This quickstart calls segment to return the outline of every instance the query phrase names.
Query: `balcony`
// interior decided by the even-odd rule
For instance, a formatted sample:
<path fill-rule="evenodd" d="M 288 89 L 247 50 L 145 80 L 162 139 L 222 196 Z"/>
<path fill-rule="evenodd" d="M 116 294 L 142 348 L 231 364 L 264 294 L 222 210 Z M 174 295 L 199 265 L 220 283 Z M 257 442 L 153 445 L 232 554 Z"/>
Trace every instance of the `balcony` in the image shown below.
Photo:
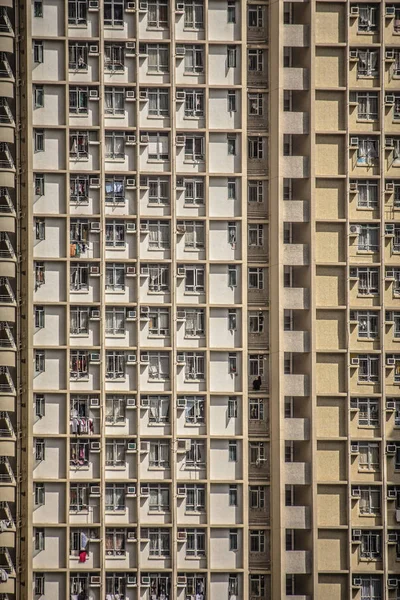
<path fill-rule="evenodd" d="M 309 43 L 309 29 L 308 25 L 298 24 L 285 24 L 283 32 L 283 42 L 284 46 L 291 47 L 308 47 Z"/>
<path fill-rule="evenodd" d="M 309 73 L 307 68 L 287 67 L 283 69 L 283 88 L 287 90 L 308 90 L 309 86 Z"/>
<path fill-rule="evenodd" d="M 249 567 L 257 569 L 257 568 L 269 570 L 271 563 L 269 553 L 265 552 L 253 552 L 249 551 Z"/>
<path fill-rule="evenodd" d="M 248 471 L 249 477 L 252 481 L 264 480 L 269 481 L 270 477 L 270 470 L 267 461 L 261 461 L 257 464 L 249 463 L 249 467 Z"/>
<path fill-rule="evenodd" d="M 268 331 L 264 331 L 260 333 L 248 333 L 248 344 L 249 350 L 268 350 L 269 346 Z"/>
<path fill-rule="evenodd" d="M 307 134 L 309 130 L 309 116 L 308 112 L 295 112 L 285 111 L 283 114 L 283 119 L 282 123 L 283 127 L 283 133 L 288 134 Z"/>
<path fill-rule="evenodd" d="M 309 309 L 309 288 L 289 288 L 285 287 L 283 293 L 283 304 L 285 308 L 292 309 Z"/>
<path fill-rule="evenodd" d="M 10 484 L 14 485 L 16 483 L 14 474 L 9 461 L 8 457 L 4 456 L 0 456 L 0 485 L 6 485 Z"/>
<path fill-rule="evenodd" d="M 269 435 L 269 420 L 265 417 L 264 420 L 259 420 L 249 419 L 248 424 L 248 433 L 254 435 L 262 435 L 264 436 Z"/>
<path fill-rule="evenodd" d="M 268 252 L 267 245 L 262 245 L 264 246 L 249 246 L 248 249 L 248 261 L 253 263 L 262 262 L 268 262 Z M 268 242 L 264 243 L 267 244 Z"/>
<path fill-rule="evenodd" d="M 15 394 L 16 392 L 15 386 L 8 367 L 4 366 L 0 366 L 0 394 Z"/>
<path fill-rule="evenodd" d="M 309 248 L 308 244 L 283 244 L 283 250 L 282 259 L 284 265 L 299 266 L 304 266 L 309 264 Z"/>
<path fill-rule="evenodd" d="M 292 440 L 303 441 L 309 439 L 310 435 L 309 418 L 286 418 L 284 424 L 285 440 Z"/>
<path fill-rule="evenodd" d="M 3 34 L 9 34 L 14 37 L 14 32 L 13 27 L 8 15 L 7 8 L 3 6 L 0 10 L 0 33 Z"/>
<path fill-rule="evenodd" d="M 254 375 L 249 375 L 248 378 L 248 391 L 251 392 L 257 392 L 268 393 L 269 389 L 269 383 L 268 385 L 267 375 L 264 375 L 261 379 L 261 383 L 259 383 L 258 378 L 258 376 Z"/>
<path fill-rule="evenodd" d="M 309 159 L 307 156 L 300 155 L 296 156 L 283 156 L 282 165 L 282 176 L 285 178 L 289 178 L 300 179 L 309 177 Z"/>
<path fill-rule="evenodd" d="M 270 518 L 269 509 L 265 508 L 263 509 L 259 509 L 249 508 L 249 523 L 252 525 L 256 525 L 261 524 L 267 527 L 270 523 Z"/>
<path fill-rule="evenodd" d="M 0 501 L 0 521 L 5 525 L 5 531 L 15 531 L 15 524 L 11 509 L 9 503 L 6 501 Z"/>
<path fill-rule="evenodd" d="M 311 552 L 302 550 L 286 551 L 286 573 L 295 574 L 306 574 L 311 572 Z"/>
<path fill-rule="evenodd" d="M 284 331 L 284 349 L 286 352 L 303 353 L 310 351 L 309 336 L 309 331 Z"/>
<path fill-rule="evenodd" d="M 9 304 L 15 304 L 16 299 L 11 285 L 7 277 L 0 277 L 0 303 Z"/>
<path fill-rule="evenodd" d="M 309 202 L 302 200 L 285 200 L 283 203 L 283 221 L 292 222 L 309 222 Z"/>
<path fill-rule="evenodd" d="M 309 529 L 311 526 L 311 511 L 309 506 L 285 506 L 285 527 L 291 529 Z"/>
<path fill-rule="evenodd" d="M 8 548 L 6 547 L 0 547 L 0 571 L 3 570 L 11 577 L 15 577 L 15 568 Z"/>
<path fill-rule="evenodd" d="M 13 81 L 14 83 L 14 75 L 13 73 L 6 54 L 5 52 L 0 52 L 0 79 L 4 79 Z"/>
<path fill-rule="evenodd" d="M 9 236 L 6 232 L 2 231 L 0 234 L 0 259 L 9 259 L 16 260 L 16 255 Z"/>
<path fill-rule="evenodd" d="M 285 463 L 285 483 L 289 485 L 308 485 L 311 481 L 311 467 L 310 463 L 298 462 L 293 462 L 291 463 Z"/>
<path fill-rule="evenodd" d="M 8 412 L 4 411 L 0 411 L 0 440 L 16 440 L 14 429 L 8 413 Z"/>
<path fill-rule="evenodd" d="M 284 374 L 284 392 L 286 396 L 309 396 L 309 379 L 308 375 L 302 374 Z"/>
<path fill-rule="evenodd" d="M 15 171 L 15 166 L 13 158 L 11 152 L 10 152 L 8 144 L 4 142 L 3 142 L 1 143 L 0 144 L 0 169 L 3 169 Z"/>
<path fill-rule="evenodd" d="M 5 214 L 13 216 L 16 216 L 14 205 L 8 190 L 7 188 L 0 188 L 0 214 Z"/>

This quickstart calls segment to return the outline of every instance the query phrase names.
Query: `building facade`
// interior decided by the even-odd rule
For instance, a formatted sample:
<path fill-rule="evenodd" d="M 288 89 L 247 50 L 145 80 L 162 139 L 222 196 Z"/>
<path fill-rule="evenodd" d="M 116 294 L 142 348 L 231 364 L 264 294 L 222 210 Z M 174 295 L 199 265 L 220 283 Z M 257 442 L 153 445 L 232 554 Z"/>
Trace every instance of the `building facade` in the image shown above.
<path fill-rule="evenodd" d="M 146 0 L 0 0 L 0 512 L 0 599 L 89 600 L 312 600 L 399 600 L 400 591 L 400 216 L 400 3 L 332 1 Z"/>

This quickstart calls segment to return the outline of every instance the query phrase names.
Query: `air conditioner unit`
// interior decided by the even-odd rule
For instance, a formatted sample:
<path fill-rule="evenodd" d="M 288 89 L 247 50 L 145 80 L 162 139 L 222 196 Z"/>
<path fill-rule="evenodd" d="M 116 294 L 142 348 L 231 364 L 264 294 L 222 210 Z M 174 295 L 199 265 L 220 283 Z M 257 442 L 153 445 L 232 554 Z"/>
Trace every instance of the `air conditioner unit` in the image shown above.
<path fill-rule="evenodd" d="M 386 453 L 389 455 L 395 455 L 397 450 L 397 448 L 396 444 L 394 444 L 388 443 L 386 446 Z"/>
<path fill-rule="evenodd" d="M 89 0 L 88 7 L 89 12 L 91 11 L 95 11 L 99 10 L 99 0 Z"/>
<path fill-rule="evenodd" d="M 395 101 L 395 96 L 392 94 L 389 94 L 385 95 L 385 104 L 388 105 L 394 105 Z"/>
<path fill-rule="evenodd" d="M 127 266 L 126 269 L 126 275 L 129 276 L 135 276 L 136 274 L 136 267 L 134 266 Z"/>
<path fill-rule="evenodd" d="M 89 186 L 92 188 L 99 188 L 100 186 L 100 178 L 90 178 L 89 182 Z"/>
<path fill-rule="evenodd" d="M 140 362 L 142 364 L 149 364 L 149 354 L 145 353 L 141 353 Z M 141 405 L 143 408 L 143 402 L 142 400 Z"/>
<path fill-rule="evenodd" d="M 387 586 L 389 589 L 393 589 L 398 587 L 398 580 L 395 578 L 388 578 L 387 582 Z"/>
<path fill-rule="evenodd" d="M 394 236 L 395 234 L 395 225 L 393 224 L 386 224 L 385 227 L 385 236 Z"/>
<path fill-rule="evenodd" d="M 183 91 L 176 91 L 176 100 L 179 101 L 185 101 L 186 93 Z"/>
<path fill-rule="evenodd" d="M 359 359 L 360 358 L 355 357 L 351 358 L 351 365 L 354 366 L 358 366 L 359 364 Z"/>
<path fill-rule="evenodd" d="M 91 576 L 90 579 L 90 585 L 94 587 L 100 586 L 101 582 L 101 577 L 99 576 Z"/>
<path fill-rule="evenodd" d="M 90 408 L 99 408 L 100 406 L 100 398 L 98 397 L 91 397 L 89 402 Z"/>
<path fill-rule="evenodd" d="M 90 89 L 89 92 L 89 100 L 99 100 L 99 94 L 98 89 Z"/>
<path fill-rule="evenodd" d="M 352 236 L 354 236 L 358 234 L 359 226 L 354 224 L 351 224 L 349 227 L 349 234 Z"/>
<path fill-rule="evenodd" d="M 100 496 L 101 492 L 101 490 L 100 486 L 90 486 L 90 496 L 93 497 Z"/>
<path fill-rule="evenodd" d="M 150 449 L 150 442 L 148 441 L 141 441 L 140 444 L 140 452 L 143 453 L 148 453 Z"/>
<path fill-rule="evenodd" d="M 177 57 L 183 57 L 185 54 L 185 47 L 177 44 L 175 52 Z"/>
<path fill-rule="evenodd" d="M 352 454 L 358 454 L 359 452 L 359 447 L 358 443 L 352 443 L 350 446 L 351 455 Z"/>
<path fill-rule="evenodd" d="M 390 280 L 396 279 L 395 278 L 395 273 L 394 269 L 386 269 L 385 275 L 385 279 Z"/>
<path fill-rule="evenodd" d="M 387 17 L 391 17 L 395 16 L 395 7 L 393 6 L 386 6 L 385 12 L 385 16 Z"/>
<path fill-rule="evenodd" d="M 136 8 L 136 2 L 132 1 L 128 1 L 126 4 L 125 9 L 126 12 L 133 12 Z"/>
<path fill-rule="evenodd" d="M 142 398 L 141 396 L 140 404 L 141 408 L 149 408 L 150 404 L 150 400 L 148 396 L 143 396 Z M 141 355 L 145 357 L 145 358 L 144 362 L 147 363 L 149 358 L 148 355 Z"/>
<path fill-rule="evenodd" d="M 355 588 L 361 588 L 362 586 L 362 579 L 359 577 L 354 577 L 352 581 L 352 587 Z"/>
<path fill-rule="evenodd" d="M 388 411 L 392 411 L 396 410 L 396 402 L 391 400 L 387 400 L 386 405 L 386 410 Z"/>
<path fill-rule="evenodd" d="M 184 322 L 186 319 L 186 312 L 184 311 L 179 311 L 178 309 L 177 314 L 177 321 L 180 322 Z"/>
<path fill-rule="evenodd" d="M 126 400 L 126 408 L 135 408 L 136 406 L 136 399 L 133 397 L 128 397 Z"/>
<path fill-rule="evenodd" d="M 135 233 L 136 231 L 136 223 L 134 222 L 127 222 L 125 228 L 126 232 L 129 233 Z"/>
<path fill-rule="evenodd" d="M 186 497 L 186 488 L 184 487 L 178 487 L 177 490 L 177 497 L 182 498 Z"/>
<path fill-rule="evenodd" d="M 126 314 L 126 319 L 127 321 L 131 321 L 135 320 L 137 316 L 137 312 L 134 310 L 128 310 Z"/>
<path fill-rule="evenodd" d="M 97 233 L 101 231 L 101 229 L 100 222 L 90 222 L 90 231 L 93 232 Z"/>
<path fill-rule="evenodd" d="M 176 136 L 176 145 L 179 146 L 184 146 L 185 144 L 185 136 L 181 135 L 177 135 L 179 136 Z"/>
<path fill-rule="evenodd" d="M 389 60 L 391 61 L 395 59 L 395 54 L 393 49 L 390 49 L 385 51 L 385 60 Z"/>
<path fill-rule="evenodd" d="M 102 443 L 93 441 L 93 442 L 90 443 L 90 451 L 93 452 L 100 452 L 101 446 L 101 444 Z"/>
<path fill-rule="evenodd" d="M 128 531 L 127 534 L 127 539 L 132 541 L 136 541 L 136 532 L 134 531 Z M 136 578 L 135 576 L 135 580 L 136 582 Z"/>
<path fill-rule="evenodd" d="M 147 144 L 149 143 L 150 139 L 148 135 L 141 135 L 140 138 L 140 143 L 143 144 Z"/>
<path fill-rule="evenodd" d="M 385 185 L 385 191 L 388 192 L 393 192 L 394 190 L 394 182 L 391 182 L 387 181 Z"/>
<path fill-rule="evenodd" d="M 354 267 L 350 268 L 349 277 L 349 279 L 353 280 L 357 280 L 358 278 L 358 273 L 357 268 L 352 268 Z"/>
<path fill-rule="evenodd" d="M 150 587 L 150 577 L 146 576 L 142 576 L 141 579 L 141 585 L 144 587 Z"/>
<path fill-rule="evenodd" d="M 359 14 L 359 7 L 357 5 L 353 5 L 351 6 L 350 7 L 350 16 L 358 16 Z"/>
<path fill-rule="evenodd" d="M 99 53 L 99 46 L 97 45 L 89 45 L 88 54 L 91 55 L 98 55 Z"/>
<path fill-rule="evenodd" d="M 177 408 L 180 409 L 185 409 L 186 405 L 186 401 L 185 397 L 178 397 L 177 400 Z"/>
<path fill-rule="evenodd" d="M 131 101 L 135 100 L 135 90 L 133 89 L 127 89 L 125 92 L 125 98 L 127 101 Z"/>
<path fill-rule="evenodd" d="M 137 585 L 137 577 L 135 576 L 129 576 L 128 574 L 126 582 L 127 587 L 136 587 Z M 126 541 L 135 541 L 129 538 L 129 533 L 131 532 L 128 532 L 128 540 Z"/>
<path fill-rule="evenodd" d="M 360 488 L 354 487 L 351 491 L 351 496 L 354 498 L 360 498 L 361 496 L 361 492 Z"/>
<path fill-rule="evenodd" d="M 184 364 L 186 363 L 186 359 L 185 354 L 181 353 L 180 353 L 178 354 L 177 355 L 177 363 L 180 364 Z"/>
<path fill-rule="evenodd" d="M 125 140 L 126 145 L 135 145 L 136 143 L 136 136 L 134 135 L 126 135 Z"/>
<path fill-rule="evenodd" d="M 90 265 L 89 272 L 91 276 L 99 276 L 100 274 L 100 266 L 98 265 Z"/>
<path fill-rule="evenodd" d="M 187 540 L 187 532 L 185 531 L 178 531 L 177 534 L 177 540 L 182 542 Z"/>
<path fill-rule="evenodd" d="M 139 2 L 139 12 L 147 12 L 148 8 L 148 3 L 144 1 L 140 1 L 142 2 Z"/>
<path fill-rule="evenodd" d="M 388 489 L 387 492 L 387 499 L 393 500 L 397 498 L 397 490 L 395 489 Z"/>
<path fill-rule="evenodd" d="M 136 355 L 134 354 L 128 354 L 126 358 L 126 363 L 127 365 L 131 365 L 136 363 Z"/>
<path fill-rule="evenodd" d="M 177 576 L 177 586 L 180 587 L 185 587 L 187 583 L 187 579 L 186 576 Z"/>
<path fill-rule="evenodd" d="M 126 181 L 126 187 L 129 188 L 135 188 L 136 186 L 136 182 L 135 178 L 127 178 Z"/>
<path fill-rule="evenodd" d="M 176 227 L 176 229 L 177 233 L 184 234 L 186 230 L 186 225 L 183 223 L 178 223 Z"/>
<path fill-rule="evenodd" d="M 350 137 L 350 146 L 353 147 L 358 147 L 359 143 L 359 138 L 357 137 Z"/>
<path fill-rule="evenodd" d="M 90 313 L 90 320 L 99 320 L 100 318 L 100 310 L 96 309 L 92 309 Z"/>
<path fill-rule="evenodd" d="M 92 352 L 94 353 L 90 353 L 90 362 L 93 363 L 99 363 L 100 361 L 100 353 L 98 352 Z"/>
<path fill-rule="evenodd" d="M 135 53 L 135 42 L 131 41 L 130 42 L 126 42 L 125 47 L 126 52 L 126 56 L 134 55 Z"/>
<path fill-rule="evenodd" d="M 355 542 L 361 542 L 362 530 L 357 529 L 353 529 L 352 534 L 352 541 Z"/>
<path fill-rule="evenodd" d="M 126 491 L 126 496 L 133 497 L 137 496 L 136 495 L 136 487 L 134 486 L 127 486 Z"/>
<path fill-rule="evenodd" d="M 178 439 L 177 442 L 177 451 L 180 452 L 188 452 L 191 448 L 191 440 L 189 439 Z"/>
<path fill-rule="evenodd" d="M 184 13 L 185 9 L 185 4 L 181 2 L 177 2 L 179 3 L 176 3 L 176 13 L 180 14 Z"/>
<path fill-rule="evenodd" d="M 355 193 L 358 189 L 358 186 L 356 181 L 351 181 L 349 185 L 350 192 L 351 191 L 355 191 Z"/>
<path fill-rule="evenodd" d="M 147 486 L 141 486 L 140 492 L 140 496 L 143 497 L 149 497 L 150 495 L 150 488 Z"/>
<path fill-rule="evenodd" d="M 145 101 L 149 100 L 148 99 L 148 90 L 146 89 L 141 89 L 139 92 L 139 99 Z"/>
<path fill-rule="evenodd" d="M 186 272 L 185 267 L 178 267 L 177 270 L 177 276 L 180 277 L 185 277 Z"/>
<path fill-rule="evenodd" d="M 358 58 L 358 50 L 356 49 L 351 49 L 349 53 L 350 60 L 357 60 Z"/>
<path fill-rule="evenodd" d="M 388 534 L 387 539 L 388 543 L 397 543 L 398 535 L 397 533 L 392 533 L 388 532 Z"/>
<path fill-rule="evenodd" d="M 400 509 L 396 509 L 395 517 L 397 522 L 399 523 L 400 521 Z"/>
<path fill-rule="evenodd" d="M 184 180 L 183 178 L 177 178 L 176 183 L 176 189 L 179 190 L 183 190 L 185 189 L 185 185 Z"/>
<path fill-rule="evenodd" d="M 386 137 L 385 140 L 385 148 L 393 148 L 394 144 L 394 142 L 393 138 L 389 137 Z"/>
<path fill-rule="evenodd" d="M 126 453 L 135 453 L 137 450 L 137 446 L 136 442 L 128 442 L 127 447 Z"/>
<path fill-rule="evenodd" d="M 396 364 L 396 359 L 393 357 L 387 357 L 386 360 L 386 365 L 389 366 L 395 366 Z"/>
<path fill-rule="evenodd" d="M 150 310 L 150 307 L 146 306 L 141 306 L 140 311 L 140 318 L 145 317 L 143 318 L 148 319 Z"/>
<path fill-rule="evenodd" d="M 394 311 L 385 311 L 385 322 L 388 323 L 393 323 L 394 321 Z"/>
<path fill-rule="evenodd" d="M 149 233 L 149 226 L 148 222 L 141 222 L 140 225 L 140 231 L 143 233 Z"/>

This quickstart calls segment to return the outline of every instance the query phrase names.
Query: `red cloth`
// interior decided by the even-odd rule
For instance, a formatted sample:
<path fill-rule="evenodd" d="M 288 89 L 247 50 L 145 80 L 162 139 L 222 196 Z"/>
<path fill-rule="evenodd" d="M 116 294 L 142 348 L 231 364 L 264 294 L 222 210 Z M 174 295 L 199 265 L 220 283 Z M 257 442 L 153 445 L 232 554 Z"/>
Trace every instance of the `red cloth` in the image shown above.
<path fill-rule="evenodd" d="M 85 550 L 81 550 L 79 554 L 79 563 L 85 563 L 86 561 L 87 556 L 87 552 Z"/>

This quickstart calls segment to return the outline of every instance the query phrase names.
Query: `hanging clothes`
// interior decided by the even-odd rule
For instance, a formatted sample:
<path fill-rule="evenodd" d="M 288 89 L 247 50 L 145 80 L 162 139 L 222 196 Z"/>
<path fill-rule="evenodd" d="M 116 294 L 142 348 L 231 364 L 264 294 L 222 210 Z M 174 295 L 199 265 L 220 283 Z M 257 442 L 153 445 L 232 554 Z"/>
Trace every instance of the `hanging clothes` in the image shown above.
<path fill-rule="evenodd" d="M 81 550 L 79 554 L 79 563 L 85 563 L 87 558 L 87 554 L 86 550 Z"/>

